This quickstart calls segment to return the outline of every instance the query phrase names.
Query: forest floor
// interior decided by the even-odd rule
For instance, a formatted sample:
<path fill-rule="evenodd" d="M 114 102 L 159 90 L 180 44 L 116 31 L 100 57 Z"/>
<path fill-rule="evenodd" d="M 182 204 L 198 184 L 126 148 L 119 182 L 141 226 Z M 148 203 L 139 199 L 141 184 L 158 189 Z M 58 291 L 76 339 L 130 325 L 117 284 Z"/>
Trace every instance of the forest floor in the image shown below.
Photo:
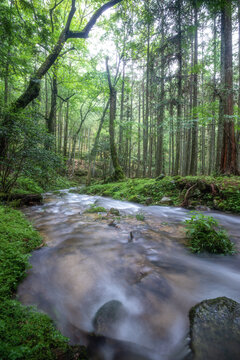
<path fill-rule="evenodd" d="M 62 336 L 56 329 L 52 321 L 45 314 L 37 312 L 35 308 L 23 306 L 17 300 L 15 294 L 18 285 L 26 275 L 26 271 L 29 267 L 28 259 L 30 255 L 30 252 L 42 246 L 42 239 L 38 233 L 25 218 L 21 212 L 6 206 L 0 206 L 0 306 L 1 310 L 0 315 L 0 359 L 32 359 L 36 360 L 67 359 L 73 359 L 77 358 L 86 359 L 84 354 L 85 349 L 81 347 L 70 347 L 68 344 L 68 339 Z"/>
<path fill-rule="evenodd" d="M 79 192 L 94 195 L 108 196 L 117 199 L 126 200 L 147 205 L 176 206 L 181 206 L 191 209 L 204 210 L 205 207 L 212 209 L 236 213 L 240 213 L 240 177 L 214 177 L 198 176 L 194 177 L 190 176 L 184 177 L 177 176 L 173 177 L 163 176 L 155 179 L 128 179 L 124 181 L 115 183 L 95 183 L 94 185 L 80 189 Z"/>

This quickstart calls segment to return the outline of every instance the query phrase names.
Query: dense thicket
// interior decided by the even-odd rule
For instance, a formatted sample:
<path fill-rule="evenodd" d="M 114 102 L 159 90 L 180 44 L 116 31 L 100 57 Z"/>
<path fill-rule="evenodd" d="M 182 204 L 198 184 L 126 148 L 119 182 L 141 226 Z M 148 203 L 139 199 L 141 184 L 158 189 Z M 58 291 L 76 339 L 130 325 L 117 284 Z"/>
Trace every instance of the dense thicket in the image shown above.
<path fill-rule="evenodd" d="M 130 177 L 156 177 L 162 173 L 172 175 L 221 174 L 238 174 L 239 168 L 240 112 L 240 5 L 238 1 L 160 0 L 137 1 L 133 0 L 92 1 L 20 0 L 3 0 L 0 5 L 0 116 L 1 120 L 0 143 L 0 173 L 2 190 L 9 191 L 20 174 L 44 178 L 50 177 L 56 167 L 66 164 L 69 173 L 88 173 L 88 183 L 92 176 L 109 177 L 123 177 L 123 173 Z M 107 56 L 109 57 L 107 70 L 105 66 Z M 117 4 L 116 9 L 108 9 Z"/>

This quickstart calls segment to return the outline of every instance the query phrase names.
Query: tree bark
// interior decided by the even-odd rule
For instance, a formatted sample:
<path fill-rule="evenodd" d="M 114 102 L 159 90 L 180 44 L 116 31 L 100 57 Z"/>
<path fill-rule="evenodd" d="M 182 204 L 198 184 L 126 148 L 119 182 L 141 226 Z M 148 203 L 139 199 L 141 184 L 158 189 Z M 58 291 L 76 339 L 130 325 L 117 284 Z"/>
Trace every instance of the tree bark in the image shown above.
<path fill-rule="evenodd" d="M 181 5 L 181 0 L 178 0 L 178 21 L 177 19 L 178 25 L 178 89 L 177 110 L 177 122 L 176 143 L 176 154 L 174 170 L 174 175 L 178 175 L 180 167 L 181 142 L 181 131 L 182 109 L 182 34 L 182 26 Z"/>
<path fill-rule="evenodd" d="M 115 181 L 120 180 L 124 178 L 124 174 L 122 169 L 119 163 L 118 157 L 115 144 L 115 131 L 114 124 L 116 116 L 116 106 L 117 94 L 116 90 L 112 84 L 110 72 L 108 65 L 108 58 L 106 58 L 106 67 L 108 79 L 109 88 L 110 96 L 109 103 L 110 101 L 110 107 L 109 128 L 109 132 L 110 148 L 111 158 L 114 169 L 114 173 L 113 178 Z"/>
<path fill-rule="evenodd" d="M 223 144 L 221 156 L 221 165 L 220 172 L 223 174 L 238 174 L 237 159 L 237 151 L 235 135 L 234 123 L 233 116 L 234 112 L 233 107 L 233 79 L 232 56 L 232 8 L 231 2 L 229 3 L 224 2 L 222 6 L 223 35 L 224 47 L 224 52 L 223 54 L 224 58 L 223 65 L 224 63 L 223 74 L 224 72 L 223 84 Z"/>
<path fill-rule="evenodd" d="M 198 18 L 197 1 L 195 0 L 194 3 L 194 21 L 195 31 L 194 52 L 194 69 L 195 69 L 193 77 L 193 116 L 192 137 L 191 162 L 190 165 L 190 174 L 193 175 L 197 175 L 198 155 L 198 121 L 197 123 L 198 117 L 197 111 L 198 101 L 198 75 L 197 71 L 198 61 Z"/>

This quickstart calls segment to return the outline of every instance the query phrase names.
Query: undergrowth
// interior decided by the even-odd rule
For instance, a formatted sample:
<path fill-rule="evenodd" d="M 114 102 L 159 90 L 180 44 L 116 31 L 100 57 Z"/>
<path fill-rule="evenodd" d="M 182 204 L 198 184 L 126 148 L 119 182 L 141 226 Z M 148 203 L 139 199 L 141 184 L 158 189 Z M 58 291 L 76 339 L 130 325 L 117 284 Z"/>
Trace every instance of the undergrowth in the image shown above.
<path fill-rule="evenodd" d="M 189 220 L 185 220 L 185 224 L 187 229 L 186 233 L 188 240 L 186 245 L 193 253 L 197 253 L 206 252 L 216 254 L 222 254 L 226 255 L 235 253 L 235 249 L 234 245 L 230 240 L 225 230 L 221 229 L 217 220 L 210 216 L 206 216 L 200 213 L 194 213 Z"/>
<path fill-rule="evenodd" d="M 95 195 L 108 196 L 116 199 L 125 200 L 150 205 L 166 205 L 171 204 L 174 206 L 183 206 L 192 209 L 202 205 L 214 209 L 233 212 L 240 213 L 240 177 L 187 176 L 187 177 L 176 176 L 172 177 L 166 176 L 166 177 L 154 179 L 129 179 L 124 181 L 111 183 L 97 183 L 91 186 L 80 189 L 79 193 L 86 193 L 90 195 Z M 162 197 L 169 197 L 169 203 L 161 203 Z"/>
<path fill-rule="evenodd" d="M 41 239 L 39 235 L 19 211 L 6 207 L 0 206 L 0 308 L 0 359 L 7 360 L 27 359 L 34 360 L 57 359 L 68 351 L 68 341 L 55 328 L 52 321 L 44 314 L 37 312 L 35 308 L 23 306 L 17 301 L 13 299 L 18 284 L 26 275 L 26 270 L 29 266 L 28 260 L 30 252 L 41 244 Z"/>

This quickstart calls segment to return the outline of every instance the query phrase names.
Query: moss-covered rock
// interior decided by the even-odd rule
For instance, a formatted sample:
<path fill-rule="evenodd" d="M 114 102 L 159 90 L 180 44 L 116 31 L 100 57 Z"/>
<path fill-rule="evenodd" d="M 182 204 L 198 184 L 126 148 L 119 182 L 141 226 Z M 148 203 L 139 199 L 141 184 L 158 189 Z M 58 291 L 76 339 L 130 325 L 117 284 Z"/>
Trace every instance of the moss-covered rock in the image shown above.
<path fill-rule="evenodd" d="M 239 360 L 240 348 L 240 304 L 226 297 L 220 297 L 218 298 L 204 301 L 198 304 L 191 309 L 189 314 L 190 322 L 190 337 L 191 339 L 190 346 L 192 350 L 194 360 Z"/>

